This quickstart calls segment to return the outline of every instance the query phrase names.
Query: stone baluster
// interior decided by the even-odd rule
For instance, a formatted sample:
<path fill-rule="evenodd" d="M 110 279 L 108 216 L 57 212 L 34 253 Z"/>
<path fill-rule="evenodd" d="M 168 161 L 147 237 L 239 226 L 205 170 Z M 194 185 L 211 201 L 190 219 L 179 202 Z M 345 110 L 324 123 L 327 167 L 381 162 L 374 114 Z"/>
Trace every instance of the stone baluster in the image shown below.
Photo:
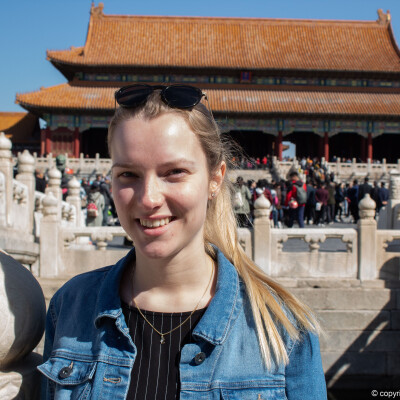
<path fill-rule="evenodd" d="M 260 197 L 258 197 L 254 204 L 255 211 L 254 212 L 255 217 L 254 220 L 253 241 L 254 245 L 254 253 L 253 258 L 256 264 L 260 266 L 267 274 L 271 274 L 271 233 L 270 210 L 271 205 L 268 199 L 262 194 Z"/>
<path fill-rule="evenodd" d="M 336 162 L 336 180 L 340 182 L 341 178 L 341 158 L 339 157 L 337 157 Z"/>
<path fill-rule="evenodd" d="M 74 176 L 69 180 L 68 185 L 68 195 L 66 199 L 66 200 L 71 206 L 75 208 L 76 221 L 76 226 L 80 227 L 85 225 L 84 220 L 81 209 L 81 205 L 80 190 L 81 185 L 80 184 L 76 177 Z"/>
<path fill-rule="evenodd" d="M 54 277 L 58 275 L 58 253 L 60 248 L 59 231 L 61 224 L 60 203 L 51 191 L 44 197 L 42 202 L 43 206 L 43 218 L 41 219 L 40 232 L 40 269 L 39 273 L 41 277 Z"/>
<path fill-rule="evenodd" d="M 0 132 L 0 173 L 2 173 L 4 177 L 2 187 L 3 185 L 3 191 L 0 195 L 1 199 L 0 200 L 3 204 L 3 213 L 0 209 L 0 226 L 9 227 L 12 225 L 11 216 L 12 216 L 13 186 L 13 168 L 12 155 L 11 151 L 12 145 L 11 141 L 5 136 L 4 132 Z"/>
<path fill-rule="evenodd" d="M 18 262 L 6 253 L 0 251 L 0 302 L 2 323 L 0 329 L 0 398 L 5 400 L 10 399 L 24 399 L 39 400 L 40 394 L 40 374 L 36 367 L 43 362 L 41 355 L 31 352 L 39 343 L 44 331 L 46 308 L 44 296 L 39 284 L 30 272 Z"/>
<path fill-rule="evenodd" d="M 353 176 L 354 174 L 354 177 L 357 173 L 357 167 L 356 158 L 352 158 L 352 166 L 351 171 Z"/>
<path fill-rule="evenodd" d="M 100 167 L 100 157 L 99 153 L 96 153 L 95 156 L 95 171 L 98 172 Z"/>
<path fill-rule="evenodd" d="M 82 174 L 82 171 L 84 171 L 85 162 L 84 158 L 84 154 L 82 153 L 80 153 L 79 160 L 79 170 Z"/>
<path fill-rule="evenodd" d="M 371 198 L 369 194 L 366 194 L 363 199 L 359 203 L 359 212 L 360 218 L 358 222 L 358 278 L 361 280 L 372 280 L 377 278 L 377 266 L 376 259 L 377 255 L 376 246 L 376 238 L 377 224 L 375 218 L 375 213 L 376 203 Z"/>
<path fill-rule="evenodd" d="M 28 150 L 24 150 L 23 152 L 18 155 L 18 173 L 15 179 L 26 185 L 28 190 L 27 197 L 28 214 L 27 227 L 27 231 L 32 234 L 33 228 L 33 220 L 35 205 L 35 179 L 34 175 L 35 161 L 33 157 Z"/>
<path fill-rule="evenodd" d="M 47 169 L 50 170 L 52 169 L 54 165 L 52 153 L 50 153 L 46 156 L 47 160 Z"/>
<path fill-rule="evenodd" d="M 45 191 L 46 194 L 52 192 L 55 198 L 60 202 L 61 202 L 62 198 L 61 181 L 62 175 L 60 171 L 55 167 L 53 167 L 48 173 L 48 179 L 49 177 L 48 186 Z"/>
<path fill-rule="evenodd" d="M 388 229 L 400 229 L 400 172 L 397 170 L 392 170 L 390 174 L 389 197 L 387 208 L 388 212 L 387 221 L 387 225 Z"/>

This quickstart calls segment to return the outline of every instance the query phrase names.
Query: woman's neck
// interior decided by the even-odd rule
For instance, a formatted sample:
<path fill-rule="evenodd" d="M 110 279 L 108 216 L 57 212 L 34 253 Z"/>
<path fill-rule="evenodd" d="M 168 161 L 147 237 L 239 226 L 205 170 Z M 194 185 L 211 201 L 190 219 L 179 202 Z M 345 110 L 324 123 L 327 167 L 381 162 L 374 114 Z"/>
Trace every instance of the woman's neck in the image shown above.
<path fill-rule="evenodd" d="M 125 288 L 125 294 L 129 294 L 129 303 L 133 304 L 133 298 L 140 309 L 162 312 L 177 312 L 192 311 L 198 303 L 197 308 L 203 308 L 207 306 L 215 291 L 215 281 L 216 274 L 214 262 L 202 248 L 198 253 L 189 252 L 181 253 L 169 259 L 150 259 L 137 252 L 135 265 L 129 268 L 129 275 L 125 277 L 124 281 L 129 282 L 130 288 Z"/>

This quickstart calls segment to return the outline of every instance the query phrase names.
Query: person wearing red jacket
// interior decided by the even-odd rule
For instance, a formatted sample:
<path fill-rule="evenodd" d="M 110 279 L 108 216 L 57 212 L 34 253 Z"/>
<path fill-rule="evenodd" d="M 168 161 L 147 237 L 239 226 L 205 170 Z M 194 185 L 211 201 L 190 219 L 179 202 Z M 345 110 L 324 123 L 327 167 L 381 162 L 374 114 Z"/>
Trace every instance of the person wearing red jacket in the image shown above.
<path fill-rule="evenodd" d="M 293 227 L 294 221 L 297 220 L 300 228 L 304 228 L 304 215 L 305 205 L 306 201 L 303 200 L 299 194 L 299 188 L 302 188 L 306 193 L 307 191 L 306 184 L 301 181 L 297 172 L 295 171 L 290 174 L 291 182 L 286 196 L 285 205 L 289 207 L 289 218 L 288 227 Z"/>

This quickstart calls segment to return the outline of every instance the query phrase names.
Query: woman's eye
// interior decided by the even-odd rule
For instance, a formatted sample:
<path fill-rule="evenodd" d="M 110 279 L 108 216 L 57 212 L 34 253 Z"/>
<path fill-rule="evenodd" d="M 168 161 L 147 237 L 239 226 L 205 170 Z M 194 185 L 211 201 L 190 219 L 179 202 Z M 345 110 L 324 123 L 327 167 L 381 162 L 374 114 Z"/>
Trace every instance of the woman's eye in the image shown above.
<path fill-rule="evenodd" d="M 119 175 L 119 177 L 126 178 L 134 177 L 135 175 L 134 173 L 127 171 L 123 172 L 122 171 Z"/>
<path fill-rule="evenodd" d="M 184 173 L 185 171 L 182 169 L 174 169 L 172 170 L 167 174 L 172 175 L 179 175 Z"/>

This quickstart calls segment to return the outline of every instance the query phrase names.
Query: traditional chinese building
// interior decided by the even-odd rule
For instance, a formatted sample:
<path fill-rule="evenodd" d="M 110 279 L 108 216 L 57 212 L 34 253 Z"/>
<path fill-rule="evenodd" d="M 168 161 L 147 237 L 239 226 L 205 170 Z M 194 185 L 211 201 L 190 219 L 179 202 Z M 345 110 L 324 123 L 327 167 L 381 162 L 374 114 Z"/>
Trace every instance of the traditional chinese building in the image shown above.
<path fill-rule="evenodd" d="M 0 112 L 0 132 L 4 132 L 8 139 L 12 140 L 13 146 L 13 152 L 16 153 L 25 149 L 29 150 L 31 152 L 39 152 L 40 148 L 39 144 L 40 142 L 40 133 L 39 118 L 31 113 L 23 112 Z"/>
<path fill-rule="evenodd" d="M 120 86 L 137 82 L 146 83 L 187 83 L 199 87 L 207 92 L 213 112 L 225 134 L 240 142 L 249 155 L 258 156 L 275 153 L 281 159 L 284 140 L 296 143 L 297 156 L 354 157 L 394 160 L 398 158 L 400 145 L 400 53 L 393 34 L 389 13 L 378 12 L 377 21 L 297 20 L 279 19 L 134 16 L 105 15 L 102 3 L 92 6 L 86 42 L 83 47 L 47 52 L 47 58 L 68 79 L 67 83 L 33 92 L 17 95 L 17 102 L 26 109 L 47 121 L 47 128 L 41 132 L 41 153 L 68 153 L 77 157 L 80 152 L 93 156 L 97 152 L 107 157 L 106 140 L 107 125 L 115 107 L 113 93 Z"/>

